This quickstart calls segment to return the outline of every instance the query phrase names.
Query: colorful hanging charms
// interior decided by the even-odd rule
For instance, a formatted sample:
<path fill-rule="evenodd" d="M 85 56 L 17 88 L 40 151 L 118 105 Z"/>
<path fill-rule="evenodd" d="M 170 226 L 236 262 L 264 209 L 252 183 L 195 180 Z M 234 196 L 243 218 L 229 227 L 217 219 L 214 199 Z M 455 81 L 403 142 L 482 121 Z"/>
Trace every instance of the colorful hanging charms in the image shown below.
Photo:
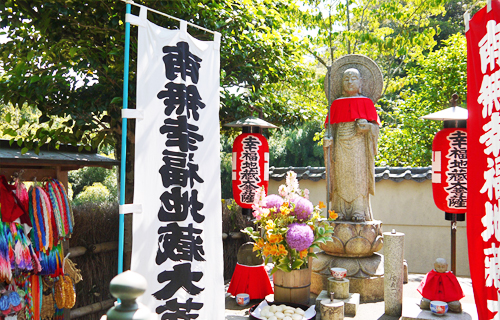
<path fill-rule="evenodd" d="M 63 254 L 62 245 L 60 242 L 58 245 L 47 251 L 40 251 L 38 255 L 42 270 L 39 274 L 44 275 L 49 275 L 53 277 L 56 277 L 63 274 Z"/>
<path fill-rule="evenodd" d="M 59 236 L 59 239 L 67 239 L 73 231 L 74 219 L 71 207 L 68 199 L 67 194 L 63 186 L 59 181 L 55 179 L 51 179 L 45 183 L 45 190 L 49 197 L 51 204 Z"/>

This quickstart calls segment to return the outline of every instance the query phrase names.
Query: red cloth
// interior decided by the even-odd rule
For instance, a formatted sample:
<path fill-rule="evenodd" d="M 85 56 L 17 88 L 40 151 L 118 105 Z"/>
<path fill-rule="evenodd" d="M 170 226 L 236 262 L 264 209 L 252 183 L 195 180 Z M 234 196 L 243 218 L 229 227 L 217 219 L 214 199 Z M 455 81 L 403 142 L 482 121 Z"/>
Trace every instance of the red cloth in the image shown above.
<path fill-rule="evenodd" d="M 273 293 L 273 291 L 269 277 L 263 265 L 257 266 L 248 266 L 237 264 L 232 277 L 228 290 L 228 292 L 235 296 L 240 293 L 248 293 L 251 299 L 264 299 L 268 295 Z"/>
<path fill-rule="evenodd" d="M 0 206 L 1 218 L 3 222 L 12 222 L 23 215 L 24 211 L 18 203 L 16 198 L 13 192 L 17 187 L 8 184 L 6 178 L 2 175 L 0 178 Z"/>
<path fill-rule="evenodd" d="M 330 124 L 338 123 L 343 122 L 351 122 L 357 119 L 365 119 L 369 121 L 376 122 L 380 125 L 380 120 L 377 113 L 374 105 L 371 99 L 364 97 L 359 96 L 357 97 L 353 97 L 339 98 L 334 100 L 330 108 Z M 328 114 L 325 120 L 325 126 L 328 122 Z"/>
<path fill-rule="evenodd" d="M 458 281 L 456 277 L 452 272 L 448 271 L 444 273 L 440 273 L 434 270 L 428 272 L 416 290 L 425 298 L 431 300 L 435 300 L 447 302 L 459 300 L 465 296 Z"/>

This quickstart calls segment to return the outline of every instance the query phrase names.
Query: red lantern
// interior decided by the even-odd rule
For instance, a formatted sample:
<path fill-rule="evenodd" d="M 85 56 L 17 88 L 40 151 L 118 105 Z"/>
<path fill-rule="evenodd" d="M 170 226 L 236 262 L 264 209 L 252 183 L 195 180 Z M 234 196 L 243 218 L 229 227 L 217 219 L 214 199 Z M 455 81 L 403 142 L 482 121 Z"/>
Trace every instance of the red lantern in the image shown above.
<path fill-rule="evenodd" d="M 462 214 L 466 212 L 467 202 L 467 129 L 463 128 L 448 128 L 442 130 L 437 133 L 433 141 L 432 152 L 433 156 L 432 163 L 432 177 L 433 195 L 436 206 L 441 210 L 449 213 L 458 214 Z"/>
<path fill-rule="evenodd" d="M 267 140 L 263 135 L 256 133 L 243 133 L 236 138 L 233 145 L 232 170 L 232 176 L 233 196 L 238 205 L 244 208 L 251 208 L 254 200 L 255 191 L 263 185 L 267 194 L 269 175 L 269 149 Z"/>

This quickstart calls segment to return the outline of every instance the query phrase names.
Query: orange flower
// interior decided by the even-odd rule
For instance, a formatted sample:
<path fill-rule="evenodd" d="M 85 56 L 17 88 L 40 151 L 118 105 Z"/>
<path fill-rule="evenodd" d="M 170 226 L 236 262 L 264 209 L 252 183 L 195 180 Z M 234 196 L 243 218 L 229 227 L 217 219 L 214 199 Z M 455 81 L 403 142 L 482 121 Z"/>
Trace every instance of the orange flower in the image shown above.
<path fill-rule="evenodd" d="M 278 248 L 279 254 L 280 255 L 284 255 L 288 254 L 288 252 L 283 244 L 279 244 Z"/>
<path fill-rule="evenodd" d="M 338 214 L 333 210 L 329 210 L 329 218 L 332 220 L 334 220 L 338 218 Z"/>
<path fill-rule="evenodd" d="M 271 254 L 271 251 L 273 246 L 269 244 L 266 244 L 263 249 L 262 254 L 265 256 L 269 256 L 267 255 Z"/>
<path fill-rule="evenodd" d="M 268 237 L 269 242 L 272 243 L 277 243 L 281 242 L 283 238 L 282 239 L 282 235 L 278 234 L 270 234 Z"/>
<path fill-rule="evenodd" d="M 326 208 L 325 204 L 321 201 L 319 203 L 319 207 L 320 209 L 325 208 Z"/>
<path fill-rule="evenodd" d="M 314 225 L 309 225 L 312 230 L 313 232 L 314 230 Z"/>
<path fill-rule="evenodd" d="M 276 245 L 272 245 L 270 250 L 270 254 L 273 255 L 279 255 L 279 251 L 277 246 Z"/>
<path fill-rule="evenodd" d="M 305 249 L 301 251 L 300 250 L 299 255 L 301 259 L 307 256 L 308 252 L 308 249 Z"/>

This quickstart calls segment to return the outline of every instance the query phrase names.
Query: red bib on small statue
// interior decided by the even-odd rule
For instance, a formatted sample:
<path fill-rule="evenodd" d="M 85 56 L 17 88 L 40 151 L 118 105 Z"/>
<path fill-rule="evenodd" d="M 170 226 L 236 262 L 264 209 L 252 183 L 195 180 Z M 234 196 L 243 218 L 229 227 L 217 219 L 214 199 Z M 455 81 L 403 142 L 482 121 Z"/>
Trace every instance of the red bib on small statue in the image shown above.
<path fill-rule="evenodd" d="M 439 273 L 434 270 L 427 273 L 417 289 L 417 290 L 423 297 L 432 301 L 435 300 L 447 302 L 459 300 L 465 296 L 458 281 L 456 277 L 453 273 L 448 271 L 444 273 Z"/>
<path fill-rule="evenodd" d="M 332 124 L 344 122 L 351 122 L 357 119 L 366 119 L 367 121 L 376 122 L 380 125 L 380 121 L 374 105 L 371 99 L 366 97 L 358 96 L 356 97 L 351 97 L 339 98 L 334 100 L 330 108 L 330 121 L 328 121 L 328 115 L 325 121 L 325 126 L 328 122 Z"/>

